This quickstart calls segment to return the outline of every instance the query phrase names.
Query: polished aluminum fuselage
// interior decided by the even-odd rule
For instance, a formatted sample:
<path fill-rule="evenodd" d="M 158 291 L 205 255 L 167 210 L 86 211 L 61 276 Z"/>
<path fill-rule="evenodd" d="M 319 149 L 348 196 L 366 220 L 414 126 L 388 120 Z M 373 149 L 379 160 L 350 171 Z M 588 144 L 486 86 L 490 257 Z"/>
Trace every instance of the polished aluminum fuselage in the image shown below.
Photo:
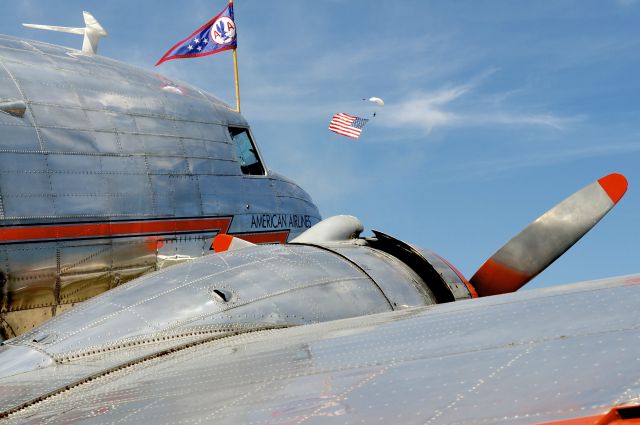
<path fill-rule="evenodd" d="M 99 295 L 23 334 L 0 344 L 0 388 L 21 388 L 17 391 L 0 392 L 0 419 L 33 404 L 34 399 L 77 383 L 108 369 L 115 369 L 159 356 L 166 350 L 176 350 L 206 341 L 228 338 L 238 334 L 303 325 L 437 304 L 444 289 L 454 300 L 469 299 L 472 295 L 462 280 L 430 252 L 413 249 L 399 253 L 402 242 L 380 234 L 379 238 L 355 239 L 314 244 L 297 242 L 279 245 L 254 245 L 200 258 L 146 275 Z M 65 374 L 69 365 L 75 372 Z M 103 355 L 110 357 L 103 363 Z"/>
<path fill-rule="evenodd" d="M 308 195 L 294 183 L 268 170 L 261 175 L 244 175 L 228 128 L 250 128 L 244 118 L 218 99 L 191 86 L 99 56 L 86 56 L 75 50 L 35 42 L 0 36 L 0 104 L 25 104 L 24 116 L 0 112 L 0 331 L 4 337 L 16 335 L 90 297 L 143 274 L 175 262 L 209 253 L 212 238 L 220 232 L 235 234 L 254 242 L 285 242 L 319 221 L 319 212 Z"/>

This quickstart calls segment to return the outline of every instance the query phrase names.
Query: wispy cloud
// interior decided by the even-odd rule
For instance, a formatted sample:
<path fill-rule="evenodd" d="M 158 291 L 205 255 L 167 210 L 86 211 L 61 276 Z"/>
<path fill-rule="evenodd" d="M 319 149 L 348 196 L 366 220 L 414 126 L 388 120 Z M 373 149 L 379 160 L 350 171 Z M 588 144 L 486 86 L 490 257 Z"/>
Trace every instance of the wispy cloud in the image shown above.
<path fill-rule="evenodd" d="M 591 146 L 545 152 L 531 153 L 517 157 L 511 156 L 507 158 L 485 160 L 481 161 L 475 160 L 472 165 L 466 163 L 454 165 L 451 173 L 447 173 L 447 182 L 453 179 L 464 180 L 471 180 L 484 179 L 489 180 L 513 170 L 520 170 L 525 168 L 546 167 L 555 164 L 566 163 L 579 160 L 597 157 L 621 155 L 640 152 L 640 142 L 628 142 L 618 144 Z"/>
<path fill-rule="evenodd" d="M 493 93 L 485 95 L 473 92 L 489 74 L 486 74 L 468 83 L 432 92 L 425 92 L 413 94 L 409 99 L 390 105 L 385 112 L 386 117 L 380 124 L 393 128 L 412 128 L 421 129 L 427 134 L 439 127 L 513 126 L 533 126 L 561 130 L 586 119 L 584 115 L 563 117 L 552 113 L 514 112 L 508 110 L 514 108 L 504 104 L 507 99 L 516 97 L 518 90 L 512 90 L 501 95 Z M 458 102 L 462 100 L 469 100 L 466 102 Z"/>
<path fill-rule="evenodd" d="M 502 112 L 494 112 L 486 115 L 480 114 L 476 116 L 470 116 L 466 121 L 472 125 L 476 120 L 475 125 L 508 125 L 512 126 L 523 125 L 545 127 L 558 130 L 562 130 L 566 129 L 572 125 L 586 120 L 586 115 L 579 115 L 567 117 L 557 116 L 551 113 L 541 114 L 513 114 Z"/>
<path fill-rule="evenodd" d="M 449 126 L 453 125 L 461 118 L 455 112 L 444 109 L 448 104 L 461 97 L 472 88 L 469 86 L 466 85 L 442 90 L 434 93 L 414 95 L 411 99 L 389 106 L 385 112 L 386 118 L 381 124 L 391 127 L 400 127 L 404 128 L 416 127 L 425 130 L 428 134 L 436 127 Z"/>

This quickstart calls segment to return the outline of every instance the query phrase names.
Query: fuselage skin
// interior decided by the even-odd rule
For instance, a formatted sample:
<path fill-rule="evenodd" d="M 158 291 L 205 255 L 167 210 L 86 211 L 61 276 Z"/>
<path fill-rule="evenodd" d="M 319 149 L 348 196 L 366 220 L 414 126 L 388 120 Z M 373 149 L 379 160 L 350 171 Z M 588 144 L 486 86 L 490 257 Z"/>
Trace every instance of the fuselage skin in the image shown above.
<path fill-rule="evenodd" d="M 212 238 L 220 232 L 233 234 L 254 242 L 285 242 L 320 221 L 320 214 L 308 194 L 293 182 L 266 169 L 245 119 L 218 99 L 194 87 L 100 56 L 87 56 L 75 50 L 41 43 L 0 36 L 0 111 L 0 163 L 0 338 L 15 336 L 82 301 L 143 274 L 183 260 L 209 254 Z M 23 103 L 24 114 L 14 112 Z"/>

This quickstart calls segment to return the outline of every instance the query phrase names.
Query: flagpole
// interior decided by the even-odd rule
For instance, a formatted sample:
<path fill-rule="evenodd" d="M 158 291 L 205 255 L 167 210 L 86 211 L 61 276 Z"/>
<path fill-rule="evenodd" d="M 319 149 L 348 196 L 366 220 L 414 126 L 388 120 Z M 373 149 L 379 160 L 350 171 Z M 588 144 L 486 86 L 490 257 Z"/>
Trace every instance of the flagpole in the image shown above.
<path fill-rule="evenodd" d="M 239 83 L 238 72 L 237 57 L 237 53 L 235 47 L 233 50 L 234 67 L 235 79 L 236 101 L 236 110 L 239 114 L 240 110 L 240 92 Z"/>
<path fill-rule="evenodd" d="M 240 112 L 240 97 L 239 78 L 238 74 L 237 53 L 237 47 L 233 49 L 234 71 L 235 79 L 236 101 L 236 110 L 239 114 Z M 233 8 L 233 0 L 229 0 L 229 6 Z M 236 36 L 237 38 L 237 34 L 236 32 Z"/>

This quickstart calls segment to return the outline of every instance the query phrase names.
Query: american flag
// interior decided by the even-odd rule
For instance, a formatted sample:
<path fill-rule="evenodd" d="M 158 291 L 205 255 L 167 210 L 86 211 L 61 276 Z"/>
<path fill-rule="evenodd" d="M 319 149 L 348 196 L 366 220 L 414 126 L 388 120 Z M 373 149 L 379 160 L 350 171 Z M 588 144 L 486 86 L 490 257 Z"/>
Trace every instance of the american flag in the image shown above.
<path fill-rule="evenodd" d="M 329 125 L 329 130 L 341 135 L 356 139 L 358 139 L 361 133 L 363 128 L 369 120 L 367 119 L 349 115 L 345 113 L 336 113 L 333 117 Z"/>

